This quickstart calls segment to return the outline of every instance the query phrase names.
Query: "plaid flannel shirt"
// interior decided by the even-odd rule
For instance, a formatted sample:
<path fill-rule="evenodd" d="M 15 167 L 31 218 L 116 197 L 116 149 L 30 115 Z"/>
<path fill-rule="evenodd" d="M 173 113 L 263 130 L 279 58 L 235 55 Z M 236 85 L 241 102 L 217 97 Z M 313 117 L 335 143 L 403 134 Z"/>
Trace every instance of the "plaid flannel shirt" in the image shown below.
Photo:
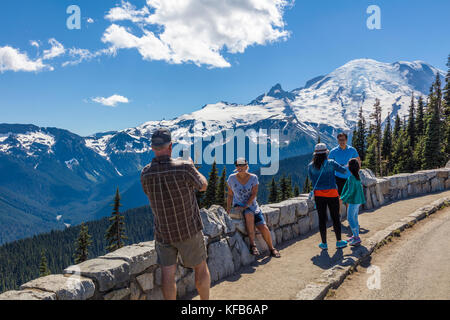
<path fill-rule="evenodd" d="M 203 229 L 203 224 L 200 215 L 196 197 L 196 190 L 201 189 L 203 184 L 199 173 L 191 162 L 179 159 L 173 159 L 168 156 L 155 157 L 152 162 L 143 169 L 141 176 L 141 181 L 143 189 L 149 200 L 154 216 L 155 241 L 168 244 L 189 239 L 196 235 L 199 231 Z"/>

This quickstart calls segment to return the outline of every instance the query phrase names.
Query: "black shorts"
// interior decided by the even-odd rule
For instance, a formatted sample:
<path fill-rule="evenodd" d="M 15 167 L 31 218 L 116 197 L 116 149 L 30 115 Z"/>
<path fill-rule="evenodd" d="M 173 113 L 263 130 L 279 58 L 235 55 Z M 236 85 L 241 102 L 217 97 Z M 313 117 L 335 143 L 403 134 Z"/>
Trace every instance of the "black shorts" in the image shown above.
<path fill-rule="evenodd" d="M 339 197 L 342 193 L 342 191 L 347 181 L 347 179 L 342 178 L 335 176 L 336 182 L 338 189 Z"/>

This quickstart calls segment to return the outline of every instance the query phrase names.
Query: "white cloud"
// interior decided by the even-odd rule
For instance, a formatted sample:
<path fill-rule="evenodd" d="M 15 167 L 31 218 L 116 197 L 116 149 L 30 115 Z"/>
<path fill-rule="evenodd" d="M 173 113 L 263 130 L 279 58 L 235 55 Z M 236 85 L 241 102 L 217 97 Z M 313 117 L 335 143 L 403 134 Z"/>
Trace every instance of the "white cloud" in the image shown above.
<path fill-rule="evenodd" d="M 30 45 L 35 47 L 38 48 L 40 47 L 40 45 L 38 41 L 31 40 L 30 43 Z"/>
<path fill-rule="evenodd" d="M 87 49 L 76 48 L 72 48 L 68 50 L 68 53 L 74 60 L 67 61 L 63 63 L 62 64 L 63 67 L 70 66 L 78 65 L 80 63 L 84 61 L 89 61 L 95 58 L 99 57 L 103 55 L 112 55 L 116 52 L 113 48 L 101 49 L 97 51 L 93 52 L 92 52 Z"/>
<path fill-rule="evenodd" d="M 27 53 L 22 53 L 17 49 L 13 48 L 9 46 L 0 47 L 0 73 L 7 71 L 12 71 L 17 72 L 21 71 L 26 72 L 35 72 L 47 69 L 52 71 L 53 67 L 44 64 L 41 58 L 34 60 L 28 57 Z"/>
<path fill-rule="evenodd" d="M 56 39 L 53 38 L 49 40 L 49 44 L 51 45 L 51 49 L 43 51 L 43 58 L 44 60 L 48 60 L 53 59 L 64 54 L 65 53 L 65 49 L 63 45 L 56 40 Z"/>
<path fill-rule="evenodd" d="M 111 21 L 129 20 L 136 23 L 144 21 L 145 17 L 149 15 L 149 11 L 148 7 L 144 6 L 141 10 L 136 10 L 136 7 L 130 3 L 126 1 L 122 0 L 121 6 L 117 6 L 111 9 L 105 17 L 107 19 Z"/>
<path fill-rule="evenodd" d="M 129 2 L 123 0 L 121 6 L 113 8 L 109 11 L 105 18 L 115 23 L 106 30 L 102 38 L 103 43 L 108 43 L 115 49 L 127 49 L 136 48 L 145 60 L 161 60 L 178 64 L 187 62 L 214 67 L 229 67 L 230 64 L 221 53 L 226 50 L 230 54 L 242 53 L 251 45 L 265 45 L 272 42 L 287 39 L 290 33 L 285 30 L 283 15 L 285 8 L 293 3 L 286 0 L 240 0 L 218 1 L 190 0 L 181 1 L 177 0 L 147 0 L 147 5 L 139 10 Z M 131 21 L 141 29 L 141 36 L 133 34 L 131 30 L 117 24 L 118 21 Z M 153 32 L 147 28 L 152 27 Z"/>
<path fill-rule="evenodd" d="M 127 99 L 126 97 L 119 95 L 115 94 L 107 98 L 103 97 L 100 97 L 92 98 L 92 101 L 101 104 L 105 106 L 114 107 L 115 107 L 120 103 L 129 103 L 128 97 Z"/>
<path fill-rule="evenodd" d="M 91 24 L 95 22 L 94 19 L 93 19 L 89 17 L 88 19 L 87 17 L 87 23 Z"/>

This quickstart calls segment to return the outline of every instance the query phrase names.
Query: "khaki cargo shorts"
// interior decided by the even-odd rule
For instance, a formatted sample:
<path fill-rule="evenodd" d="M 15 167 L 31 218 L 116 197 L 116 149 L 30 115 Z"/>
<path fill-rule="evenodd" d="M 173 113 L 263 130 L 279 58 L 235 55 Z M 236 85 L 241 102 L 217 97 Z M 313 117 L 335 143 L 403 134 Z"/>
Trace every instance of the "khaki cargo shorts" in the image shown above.
<path fill-rule="evenodd" d="M 193 237 L 187 240 L 173 243 L 169 244 L 164 244 L 157 241 L 155 243 L 155 248 L 157 253 L 158 259 L 158 264 L 162 266 L 171 266 L 177 264 L 177 257 L 179 253 L 181 259 L 180 263 L 185 267 L 192 268 L 202 263 L 207 257 L 207 251 L 204 239 L 203 232 L 201 231 Z"/>

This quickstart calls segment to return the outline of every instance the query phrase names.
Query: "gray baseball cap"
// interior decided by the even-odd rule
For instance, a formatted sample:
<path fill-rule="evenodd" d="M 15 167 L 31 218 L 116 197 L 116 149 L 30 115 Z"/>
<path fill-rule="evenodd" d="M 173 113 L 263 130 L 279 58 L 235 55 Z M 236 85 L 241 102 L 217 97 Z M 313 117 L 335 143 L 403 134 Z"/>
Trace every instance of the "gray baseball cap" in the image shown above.
<path fill-rule="evenodd" d="M 165 128 L 159 128 L 153 133 L 152 138 L 152 146 L 158 147 L 166 145 L 171 143 L 172 141 L 171 134 L 169 130 Z"/>

